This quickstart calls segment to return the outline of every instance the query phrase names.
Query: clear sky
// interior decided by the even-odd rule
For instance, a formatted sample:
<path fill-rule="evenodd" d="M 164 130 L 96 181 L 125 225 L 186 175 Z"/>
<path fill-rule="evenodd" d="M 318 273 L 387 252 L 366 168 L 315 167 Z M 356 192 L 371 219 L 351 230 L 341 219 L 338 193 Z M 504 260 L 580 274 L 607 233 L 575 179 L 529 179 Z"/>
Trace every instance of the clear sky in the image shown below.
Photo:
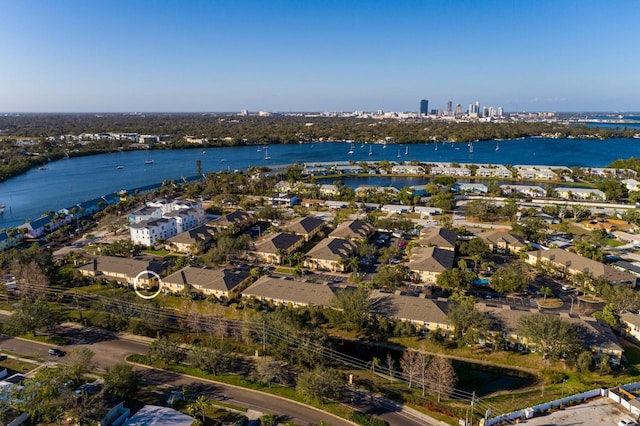
<path fill-rule="evenodd" d="M 445 108 L 448 100 L 466 107 L 477 100 L 483 106 L 502 106 L 507 111 L 640 111 L 640 0 L 486 0 L 482 1 L 320 0 L 128 0 L 5 0 L 0 5 L 0 112 L 240 111 L 351 111 L 355 110 L 418 111 L 420 99 L 429 99 L 431 108 Z"/>

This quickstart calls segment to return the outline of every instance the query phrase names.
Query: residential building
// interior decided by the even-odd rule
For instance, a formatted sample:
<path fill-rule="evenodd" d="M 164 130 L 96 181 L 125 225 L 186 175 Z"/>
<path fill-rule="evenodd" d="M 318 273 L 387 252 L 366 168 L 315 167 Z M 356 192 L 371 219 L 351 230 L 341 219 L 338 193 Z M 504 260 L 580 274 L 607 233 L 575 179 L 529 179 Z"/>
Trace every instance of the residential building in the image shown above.
<path fill-rule="evenodd" d="M 238 210 L 219 217 L 206 225 L 211 226 L 224 230 L 231 229 L 235 232 L 240 232 L 252 226 L 256 223 L 256 219 L 254 215 L 250 213 Z"/>
<path fill-rule="evenodd" d="M 423 174 L 425 173 L 424 167 L 420 166 L 412 165 L 394 165 L 391 169 L 391 173 L 396 174 L 410 174 L 414 175 Z"/>
<path fill-rule="evenodd" d="M 488 193 L 488 188 L 486 185 L 478 183 L 469 183 L 459 182 L 454 185 L 453 189 L 460 192 L 467 193 Z"/>
<path fill-rule="evenodd" d="M 486 177 L 507 178 L 512 178 L 513 176 L 512 171 L 507 168 L 502 166 L 496 167 L 479 167 L 476 171 L 475 175 L 479 177 Z"/>
<path fill-rule="evenodd" d="M 640 343 L 640 315 L 630 312 L 625 312 L 620 315 L 620 324 L 621 322 L 620 330 L 622 335 L 630 338 Z"/>
<path fill-rule="evenodd" d="M 487 244 L 492 253 L 510 254 L 517 255 L 527 245 L 523 238 L 519 236 L 503 230 L 499 230 L 495 231 L 486 231 L 479 234 L 476 236 Z"/>
<path fill-rule="evenodd" d="M 453 330 L 453 326 L 450 322 L 446 313 L 447 305 L 446 301 L 435 301 L 423 296 L 417 297 L 398 294 L 385 293 L 378 290 L 371 291 L 370 299 L 373 313 L 390 318 L 395 318 L 400 320 L 409 322 L 417 328 L 432 331 L 440 330 L 445 333 Z"/>
<path fill-rule="evenodd" d="M 256 241 L 252 249 L 249 250 L 249 256 L 259 261 L 272 264 L 282 264 L 284 254 L 290 254 L 303 245 L 305 240 L 302 236 L 288 233 L 276 232 L 267 235 Z"/>
<path fill-rule="evenodd" d="M 298 204 L 298 199 L 297 195 L 290 193 L 280 193 L 269 197 L 268 199 L 271 204 L 275 206 L 293 207 L 294 205 Z"/>
<path fill-rule="evenodd" d="M 152 219 L 136 223 L 130 225 L 130 236 L 133 243 L 143 245 L 148 247 L 152 246 L 161 241 L 165 241 L 178 234 L 177 227 L 175 220 L 161 218 L 157 219 Z"/>
<path fill-rule="evenodd" d="M 238 287 L 247 282 L 250 278 L 250 274 L 245 271 L 233 271 L 225 269 L 216 269 L 188 266 L 162 279 L 162 287 L 165 292 L 176 293 L 180 293 L 194 290 L 206 296 L 212 295 L 220 299 L 228 299 L 233 296 Z"/>
<path fill-rule="evenodd" d="M 283 228 L 288 231 L 294 234 L 304 237 L 305 241 L 308 241 L 321 231 L 325 224 L 325 221 L 314 216 L 304 216 L 296 219 L 284 225 Z"/>
<path fill-rule="evenodd" d="M 451 250 L 445 250 L 432 246 L 430 247 L 415 247 L 411 250 L 411 254 L 409 262 L 407 266 L 413 278 L 427 284 L 435 284 L 439 275 L 444 271 L 452 268 L 454 263 L 455 253 Z"/>
<path fill-rule="evenodd" d="M 210 226 L 202 225 L 196 228 L 180 233 L 174 237 L 170 237 L 166 246 L 171 250 L 179 253 L 196 254 L 206 251 L 211 245 L 214 239 L 214 235 L 220 231 L 218 229 Z"/>
<path fill-rule="evenodd" d="M 338 272 L 347 272 L 347 266 L 342 260 L 347 259 L 356 248 L 355 242 L 340 238 L 325 238 L 314 247 L 306 253 L 304 266 L 311 269 Z"/>
<path fill-rule="evenodd" d="M 547 250 L 541 250 L 529 252 L 527 262 L 535 266 L 539 261 L 550 266 L 558 273 L 565 277 L 580 274 L 584 274 L 593 279 L 597 279 L 601 278 L 610 283 L 616 285 L 625 285 L 635 287 L 636 283 L 636 277 L 628 272 L 619 270 L 603 263 L 599 262 L 559 248 Z"/>
<path fill-rule="evenodd" d="M 317 284 L 298 281 L 291 279 L 263 276 L 241 293 L 243 298 L 251 298 L 259 300 L 263 302 L 269 302 L 279 305 L 289 305 L 294 307 L 313 306 L 330 306 L 334 296 L 334 289 L 326 284 Z"/>
<path fill-rule="evenodd" d="M 429 108 L 428 110 L 429 101 L 424 99 L 420 101 L 420 110 L 419 108 L 420 114 L 421 116 L 425 116 L 429 114 Z"/>
<path fill-rule="evenodd" d="M 431 166 L 430 175 L 456 176 L 471 176 L 471 169 L 464 167 L 459 167 L 436 166 L 432 167 Z"/>
<path fill-rule="evenodd" d="M 175 199 L 158 199 L 148 203 L 127 216 L 130 225 L 129 229 L 132 242 L 146 246 L 152 246 L 163 240 L 167 240 L 179 234 L 198 227 L 204 223 L 206 218 L 201 202 Z"/>
<path fill-rule="evenodd" d="M 421 229 L 419 239 L 417 240 L 417 244 L 424 247 L 428 247 L 433 246 L 445 250 L 455 251 L 457 238 L 457 231 L 451 230 L 441 227 L 426 227 Z"/>
<path fill-rule="evenodd" d="M 420 214 L 420 219 L 424 219 L 426 215 L 426 217 L 430 217 L 440 215 L 442 214 L 442 209 L 436 207 L 420 206 L 415 206 L 414 208 L 414 212 Z"/>
<path fill-rule="evenodd" d="M 636 192 L 640 191 L 640 182 L 635 179 L 630 178 L 632 179 L 625 179 L 621 181 L 624 184 L 628 191 L 635 192 Z"/>
<path fill-rule="evenodd" d="M 366 222 L 359 220 L 351 220 L 342 223 L 337 226 L 336 229 L 329 234 L 329 238 L 341 238 L 351 240 L 367 239 L 372 236 L 375 231 L 374 226 Z"/>
<path fill-rule="evenodd" d="M 563 187 L 562 187 L 556 187 L 555 191 L 558 197 L 566 199 L 591 200 L 599 200 L 603 201 L 606 200 L 606 196 L 604 192 L 600 190 L 592 188 Z"/>
<path fill-rule="evenodd" d="M 81 275 L 95 279 L 102 277 L 107 280 L 115 281 L 124 286 L 132 286 L 137 276 L 146 271 L 150 271 L 160 275 L 166 268 L 159 259 L 148 260 L 136 258 L 129 258 L 113 256 L 99 256 L 84 265 L 77 268 Z M 142 274 L 138 279 L 138 284 L 142 287 L 147 287 L 154 278 L 153 274 Z"/>
<path fill-rule="evenodd" d="M 534 197 L 532 198 L 541 197 L 545 197 L 546 193 L 545 189 L 539 186 L 527 185 L 520 185 L 512 184 L 506 185 L 500 185 L 501 191 L 505 194 L 518 193 L 528 197 Z"/>

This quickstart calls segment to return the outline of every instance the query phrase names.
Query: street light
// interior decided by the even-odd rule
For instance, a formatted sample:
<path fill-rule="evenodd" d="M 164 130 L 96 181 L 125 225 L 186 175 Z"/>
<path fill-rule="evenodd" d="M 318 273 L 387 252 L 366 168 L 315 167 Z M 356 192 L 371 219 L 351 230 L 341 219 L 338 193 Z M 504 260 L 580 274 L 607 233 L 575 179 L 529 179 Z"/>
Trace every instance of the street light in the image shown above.
<path fill-rule="evenodd" d="M 561 395 L 560 408 L 562 408 L 563 404 L 564 392 L 564 388 L 566 380 L 566 378 L 564 378 L 562 382 L 562 388 Z"/>

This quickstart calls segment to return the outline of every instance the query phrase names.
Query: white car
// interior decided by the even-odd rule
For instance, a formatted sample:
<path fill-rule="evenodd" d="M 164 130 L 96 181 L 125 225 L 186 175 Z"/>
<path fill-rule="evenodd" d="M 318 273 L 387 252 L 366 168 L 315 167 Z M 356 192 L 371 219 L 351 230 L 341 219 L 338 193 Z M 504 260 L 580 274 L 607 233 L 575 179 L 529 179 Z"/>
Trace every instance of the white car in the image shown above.
<path fill-rule="evenodd" d="M 617 425 L 620 426 L 637 426 L 637 422 L 633 420 L 626 418 L 618 421 Z"/>

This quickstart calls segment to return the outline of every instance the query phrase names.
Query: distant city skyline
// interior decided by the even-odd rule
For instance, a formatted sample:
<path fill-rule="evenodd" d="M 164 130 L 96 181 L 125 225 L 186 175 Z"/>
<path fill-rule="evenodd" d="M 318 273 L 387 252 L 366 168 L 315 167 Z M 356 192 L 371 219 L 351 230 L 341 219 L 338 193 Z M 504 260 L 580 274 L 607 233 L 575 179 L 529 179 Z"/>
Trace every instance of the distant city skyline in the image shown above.
<path fill-rule="evenodd" d="M 420 100 L 429 100 L 428 109 L 463 111 L 479 100 L 482 106 L 501 106 L 505 112 L 532 111 L 580 112 L 597 111 L 626 112 L 640 110 L 640 86 L 637 82 L 640 58 L 634 54 L 640 3 L 621 0 L 601 1 L 543 0 L 532 2 L 499 0 L 471 1 L 396 1 L 345 2 L 336 0 L 208 1 L 113 0 L 105 2 L 77 0 L 28 0 L 3 3 L 4 22 L 0 29 L 3 68 L 0 86 L 0 112 L 140 112 L 327 111 L 389 111 L 420 112 Z"/>

